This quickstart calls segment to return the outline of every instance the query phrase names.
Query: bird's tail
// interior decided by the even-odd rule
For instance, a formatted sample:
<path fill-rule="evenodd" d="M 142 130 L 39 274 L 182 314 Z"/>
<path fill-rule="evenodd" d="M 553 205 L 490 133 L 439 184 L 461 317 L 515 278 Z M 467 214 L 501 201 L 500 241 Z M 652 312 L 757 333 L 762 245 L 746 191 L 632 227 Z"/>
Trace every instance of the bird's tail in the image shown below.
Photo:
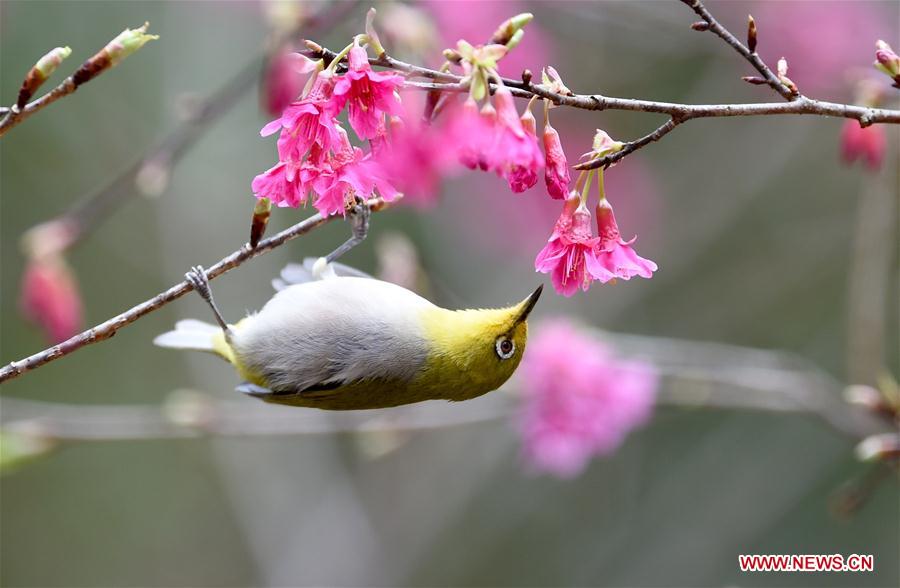
<path fill-rule="evenodd" d="M 217 326 L 194 319 L 186 319 L 177 322 L 174 330 L 161 334 L 152 341 L 157 346 L 176 349 L 185 349 L 209 352 L 218 355 L 230 362 L 232 361 L 230 348 L 225 341 L 221 329 Z"/>

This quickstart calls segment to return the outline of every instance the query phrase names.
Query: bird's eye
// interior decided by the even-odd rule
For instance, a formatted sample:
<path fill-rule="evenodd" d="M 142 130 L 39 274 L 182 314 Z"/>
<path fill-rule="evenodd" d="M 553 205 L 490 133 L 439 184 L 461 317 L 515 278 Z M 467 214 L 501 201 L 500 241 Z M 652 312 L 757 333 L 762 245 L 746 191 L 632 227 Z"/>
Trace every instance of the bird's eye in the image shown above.
<path fill-rule="evenodd" d="M 495 346 L 497 355 L 502 359 L 509 359 L 515 353 L 515 342 L 506 336 L 501 336 L 496 341 Z"/>

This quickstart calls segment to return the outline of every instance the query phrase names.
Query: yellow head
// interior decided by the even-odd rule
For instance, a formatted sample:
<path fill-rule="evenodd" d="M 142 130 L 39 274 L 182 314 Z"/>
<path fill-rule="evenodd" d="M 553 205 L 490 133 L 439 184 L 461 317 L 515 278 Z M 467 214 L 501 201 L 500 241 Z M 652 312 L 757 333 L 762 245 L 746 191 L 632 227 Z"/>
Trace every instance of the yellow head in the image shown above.
<path fill-rule="evenodd" d="M 506 308 L 451 311 L 440 309 L 426 311 L 422 317 L 423 326 L 430 345 L 428 359 L 422 372 L 417 379 L 416 386 L 428 391 L 435 397 L 451 400 L 465 400 L 479 396 L 499 387 L 510 377 L 520 363 L 527 342 L 527 318 L 541 295 L 542 285 L 518 305 Z"/>

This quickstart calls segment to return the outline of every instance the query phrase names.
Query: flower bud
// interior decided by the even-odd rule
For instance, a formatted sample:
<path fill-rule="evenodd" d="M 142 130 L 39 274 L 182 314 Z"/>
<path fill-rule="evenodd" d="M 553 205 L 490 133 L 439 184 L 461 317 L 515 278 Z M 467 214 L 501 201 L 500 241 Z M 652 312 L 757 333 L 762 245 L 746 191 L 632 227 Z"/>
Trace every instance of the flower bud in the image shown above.
<path fill-rule="evenodd" d="M 126 57 L 139 49 L 150 40 L 159 39 L 157 35 L 145 34 L 150 23 L 146 23 L 141 27 L 134 29 L 127 29 L 107 44 L 104 48 L 82 64 L 72 77 L 75 86 L 80 86 L 118 63 Z"/>
<path fill-rule="evenodd" d="M 158 39 L 159 35 L 152 35 L 146 33 L 150 23 L 146 22 L 142 26 L 136 29 L 126 29 L 110 42 L 106 46 L 104 50 L 107 52 L 111 67 L 119 63 L 119 62 L 139 49 L 149 41 Z"/>
<path fill-rule="evenodd" d="M 519 45 L 524 37 L 524 30 L 518 30 L 513 36 L 506 44 L 507 49 L 512 49 Z"/>
<path fill-rule="evenodd" d="M 568 164 L 563 150 L 558 132 L 548 123 L 544 125 L 543 141 L 545 153 L 545 181 L 548 193 L 553 198 L 558 200 L 567 198 L 568 188 L 571 180 Z"/>
<path fill-rule="evenodd" d="M 38 88 L 45 82 L 61 63 L 65 59 L 72 53 L 70 47 L 57 47 L 39 59 L 27 74 L 20 89 L 16 106 L 20 109 L 24 108 L 31 97 Z"/>
<path fill-rule="evenodd" d="M 876 60 L 873 65 L 879 70 L 891 77 L 894 81 L 896 85 L 900 85 L 900 58 L 885 41 L 879 40 L 876 44 Z"/>
<path fill-rule="evenodd" d="M 48 339 L 57 343 L 64 341 L 78 333 L 83 322 L 81 298 L 75 277 L 62 256 L 54 255 L 29 260 L 24 273 L 21 289 L 20 307 L 23 314 L 27 319 L 40 325 L 44 330 Z"/>
<path fill-rule="evenodd" d="M 777 71 L 778 79 L 793 93 L 798 93 L 798 89 L 795 83 L 791 79 L 787 77 L 788 65 L 787 60 L 782 56 L 777 63 Z"/>
<path fill-rule="evenodd" d="M 757 45 L 757 27 L 754 19 L 752 15 L 748 15 L 748 27 L 747 40 L 748 48 L 751 53 L 755 53 Z"/>
<path fill-rule="evenodd" d="M 255 248 L 264 235 L 271 212 L 271 200 L 266 197 L 261 197 L 257 199 L 254 207 L 251 222 L 251 231 L 249 243 L 251 248 Z"/>
<path fill-rule="evenodd" d="M 48 78 L 64 60 L 70 56 L 72 51 L 70 47 L 58 47 L 49 52 L 40 59 L 34 67 L 42 75 L 44 79 Z"/>
<path fill-rule="evenodd" d="M 490 43 L 495 43 L 501 45 L 505 45 L 511 48 L 515 45 L 510 44 L 516 34 L 520 32 L 533 18 L 533 14 L 529 13 L 521 13 L 501 23 L 494 33 L 491 38 Z M 521 34 L 518 39 L 521 40 Z"/>
<path fill-rule="evenodd" d="M 844 162 L 849 165 L 858 159 L 863 160 L 871 171 L 877 171 L 881 166 L 887 147 L 887 141 L 882 125 L 873 125 L 863 128 L 856 120 L 848 119 L 844 123 L 841 135 L 841 152 Z"/>
<path fill-rule="evenodd" d="M 613 140 L 605 131 L 597 128 L 592 144 L 592 150 L 581 157 L 587 156 L 591 159 L 597 159 L 616 152 L 621 151 L 624 146 L 622 142 Z"/>

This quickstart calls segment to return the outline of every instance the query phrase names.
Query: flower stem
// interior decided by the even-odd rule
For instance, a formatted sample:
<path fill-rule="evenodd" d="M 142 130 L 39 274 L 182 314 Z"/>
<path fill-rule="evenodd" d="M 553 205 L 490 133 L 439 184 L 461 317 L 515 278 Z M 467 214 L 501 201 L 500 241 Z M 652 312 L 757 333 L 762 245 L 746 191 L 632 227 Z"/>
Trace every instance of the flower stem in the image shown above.
<path fill-rule="evenodd" d="M 598 187 L 599 201 L 601 202 L 606 200 L 605 192 L 604 175 L 604 168 L 597 168 Z"/>
<path fill-rule="evenodd" d="M 354 47 L 354 43 L 352 43 L 347 46 L 340 52 L 336 55 L 329 65 L 327 69 L 330 73 L 335 73 L 336 69 L 342 60 L 349 54 L 350 50 Z"/>
<path fill-rule="evenodd" d="M 587 176 L 586 180 L 581 193 L 581 204 L 586 205 L 587 201 L 588 193 L 590 189 L 594 175 L 597 170 L 589 170 Z M 600 175 L 601 179 L 601 185 L 602 183 L 602 171 Z"/>

